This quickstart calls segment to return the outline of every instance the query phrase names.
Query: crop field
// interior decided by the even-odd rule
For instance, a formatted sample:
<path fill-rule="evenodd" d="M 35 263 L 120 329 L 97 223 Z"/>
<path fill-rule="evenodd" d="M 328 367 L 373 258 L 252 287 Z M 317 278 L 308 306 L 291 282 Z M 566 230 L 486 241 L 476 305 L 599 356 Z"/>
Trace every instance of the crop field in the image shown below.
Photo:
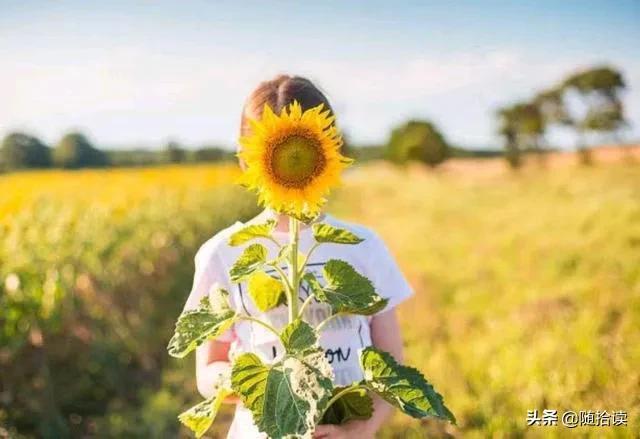
<path fill-rule="evenodd" d="M 528 167 L 519 172 L 473 172 L 473 167 L 430 170 L 421 166 L 398 168 L 380 162 L 357 167 L 345 174 L 345 185 L 334 195 L 329 208 L 336 216 L 374 228 L 385 240 L 417 293 L 399 309 L 405 342 L 406 363 L 417 366 L 437 388 L 459 420 L 457 428 L 430 420 L 421 422 L 396 413 L 380 437 L 549 437 L 582 436 L 637 437 L 640 427 L 640 166 L 632 161 L 591 166 Z M 174 416 L 197 400 L 192 361 L 173 361 L 165 353 L 166 344 L 190 286 L 195 251 L 204 240 L 227 224 L 256 215 L 255 199 L 232 184 L 239 171 L 233 166 L 205 165 L 64 172 L 29 172 L 0 175 L 0 437 L 55 437 L 92 435 L 100 437 L 172 437 L 185 435 Z M 627 427 L 526 427 L 527 410 L 627 411 Z M 209 436 L 223 437 L 232 412 L 226 407 Z"/>

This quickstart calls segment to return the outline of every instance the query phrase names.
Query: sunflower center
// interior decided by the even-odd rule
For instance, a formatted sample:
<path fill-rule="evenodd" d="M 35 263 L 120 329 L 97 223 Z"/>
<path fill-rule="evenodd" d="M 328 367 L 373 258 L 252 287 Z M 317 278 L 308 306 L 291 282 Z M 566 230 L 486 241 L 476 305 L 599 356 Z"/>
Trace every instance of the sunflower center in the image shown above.
<path fill-rule="evenodd" d="M 274 146 L 272 154 L 271 166 L 271 170 L 276 180 L 282 184 L 287 186 L 300 188 L 305 186 L 308 182 L 321 172 L 325 164 L 325 158 L 321 151 L 320 145 L 314 140 L 300 135 L 293 135 Z"/>

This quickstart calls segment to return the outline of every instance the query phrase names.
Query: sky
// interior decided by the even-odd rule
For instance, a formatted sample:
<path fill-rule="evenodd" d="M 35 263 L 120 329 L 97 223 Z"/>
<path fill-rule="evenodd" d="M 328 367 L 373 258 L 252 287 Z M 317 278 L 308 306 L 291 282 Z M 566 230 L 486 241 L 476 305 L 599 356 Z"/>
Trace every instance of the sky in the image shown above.
<path fill-rule="evenodd" d="M 98 146 L 114 148 L 159 147 L 173 139 L 193 148 L 206 144 L 234 145 L 237 140 L 239 117 L 245 98 L 258 83 L 281 73 L 307 76 L 326 92 L 337 114 L 339 124 L 355 144 L 386 142 L 392 128 L 412 117 L 433 120 L 451 143 L 470 148 L 494 147 L 500 143 L 496 133 L 495 111 L 500 106 L 531 97 L 536 91 L 551 86 L 575 70 L 604 62 L 621 70 L 629 86 L 623 96 L 631 128 L 624 133 L 624 140 L 640 140 L 640 1 L 494 1 L 472 2 L 334 1 L 312 2 L 121 1 L 97 2 L 75 1 L 0 1 L 0 136 L 15 130 L 30 132 L 52 145 L 69 130 L 81 130 Z M 573 145 L 569 132 L 551 131 L 550 142 L 568 146 Z"/>

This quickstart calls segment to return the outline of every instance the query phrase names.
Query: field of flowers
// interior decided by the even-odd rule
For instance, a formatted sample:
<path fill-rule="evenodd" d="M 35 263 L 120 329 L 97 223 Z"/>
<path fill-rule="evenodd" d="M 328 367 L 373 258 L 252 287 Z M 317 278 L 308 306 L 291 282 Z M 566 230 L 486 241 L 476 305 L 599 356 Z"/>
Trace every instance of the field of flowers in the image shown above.
<path fill-rule="evenodd" d="M 335 215 L 371 226 L 385 239 L 418 293 L 400 308 L 408 363 L 418 365 L 442 393 L 459 420 L 458 428 L 396 415 L 381 437 L 439 437 L 566 436 L 569 430 L 576 435 L 634 437 L 640 430 L 640 168 L 637 164 L 610 164 L 584 168 L 569 166 L 553 170 L 525 169 L 521 174 L 432 171 L 419 167 L 399 169 L 383 164 L 371 164 L 351 170 L 329 208 Z M 106 437 L 174 437 L 182 434 L 174 415 L 197 400 L 191 363 L 169 360 L 165 347 L 192 280 L 194 251 L 209 236 L 227 224 L 256 214 L 255 199 L 232 184 L 239 170 L 232 166 L 203 165 L 95 171 L 20 173 L 0 175 L 0 437 L 56 437 L 91 435 Z M 526 427 L 527 409 L 627 411 L 628 427 L 578 427 L 572 430 L 549 427 Z M 230 411 L 227 407 L 210 434 L 222 437 Z"/>
<path fill-rule="evenodd" d="M 240 171 L 234 166 L 184 166 L 142 169 L 30 172 L 0 176 L 0 329 L 0 428 L 48 437 L 62 437 L 90 432 L 113 437 L 120 435 L 148 436 L 178 430 L 173 412 L 165 417 L 156 395 L 167 367 L 166 343 L 191 281 L 194 251 L 208 236 L 237 219 L 253 216 L 256 212 L 255 200 L 233 184 Z M 190 373 L 173 375 L 182 385 Z M 193 399 L 195 392 L 187 388 L 181 394 Z M 159 403 L 161 414 L 153 412 Z"/>

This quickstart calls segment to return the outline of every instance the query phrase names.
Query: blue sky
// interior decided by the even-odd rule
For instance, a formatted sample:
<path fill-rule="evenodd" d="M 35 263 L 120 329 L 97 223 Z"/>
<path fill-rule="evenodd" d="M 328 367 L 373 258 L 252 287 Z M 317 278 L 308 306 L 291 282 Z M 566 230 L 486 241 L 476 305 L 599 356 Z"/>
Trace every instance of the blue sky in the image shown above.
<path fill-rule="evenodd" d="M 173 138 L 195 147 L 206 142 L 231 145 L 236 141 L 239 114 L 245 97 L 258 82 L 282 72 L 305 75 L 316 81 L 330 97 L 343 129 L 358 143 L 384 142 L 393 126 L 411 117 L 424 117 L 435 121 L 451 141 L 469 147 L 496 146 L 494 111 L 501 105 L 531 96 L 535 91 L 554 83 L 573 70 L 596 63 L 608 63 L 622 70 L 630 86 L 624 97 L 632 127 L 625 135 L 628 140 L 640 139 L 640 1 L 621 1 L 345 2 L 218 2 L 209 1 L 87 2 L 0 2 L 0 135 L 16 129 L 29 131 L 52 143 L 70 129 L 82 129 L 101 147 L 158 146 Z M 569 133 L 551 132 L 550 140 L 570 144 Z"/>

